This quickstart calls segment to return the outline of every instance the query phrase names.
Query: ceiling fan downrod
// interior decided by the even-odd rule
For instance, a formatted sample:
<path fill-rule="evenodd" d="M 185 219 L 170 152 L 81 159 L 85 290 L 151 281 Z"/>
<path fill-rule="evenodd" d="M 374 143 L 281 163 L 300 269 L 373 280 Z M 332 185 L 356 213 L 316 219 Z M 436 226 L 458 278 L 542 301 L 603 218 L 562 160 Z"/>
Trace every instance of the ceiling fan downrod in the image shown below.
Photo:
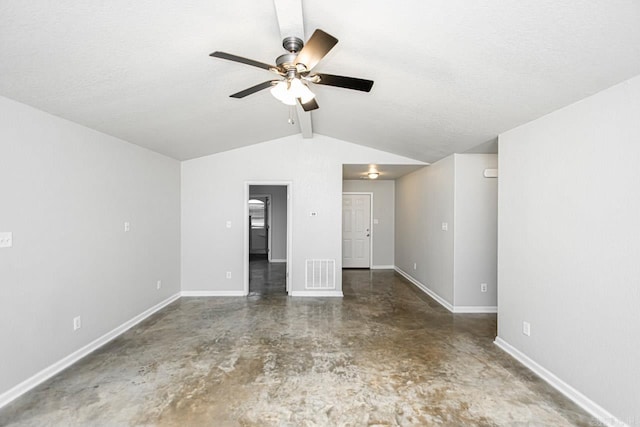
<path fill-rule="evenodd" d="M 304 43 L 300 38 L 291 36 L 283 39 L 282 45 L 284 49 L 288 51 L 288 53 L 279 56 L 276 60 L 276 64 L 279 69 L 284 71 L 283 76 L 290 80 L 294 78 L 299 78 L 299 73 L 306 71 L 306 68 L 304 64 L 296 64 L 296 60 L 300 51 L 303 47 Z"/>

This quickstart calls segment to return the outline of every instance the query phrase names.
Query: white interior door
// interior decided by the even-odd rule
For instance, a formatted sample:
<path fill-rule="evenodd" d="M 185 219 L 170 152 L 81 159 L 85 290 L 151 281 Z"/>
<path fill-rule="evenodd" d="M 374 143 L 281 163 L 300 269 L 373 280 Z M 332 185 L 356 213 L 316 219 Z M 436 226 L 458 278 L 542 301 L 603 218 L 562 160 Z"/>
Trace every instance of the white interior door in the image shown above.
<path fill-rule="evenodd" d="M 343 262 L 343 268 L 370 268 L 371 222 L 371 194 L 343 194 L 343 224 L 342 228 L 343 242 L 342 246 Z"/>

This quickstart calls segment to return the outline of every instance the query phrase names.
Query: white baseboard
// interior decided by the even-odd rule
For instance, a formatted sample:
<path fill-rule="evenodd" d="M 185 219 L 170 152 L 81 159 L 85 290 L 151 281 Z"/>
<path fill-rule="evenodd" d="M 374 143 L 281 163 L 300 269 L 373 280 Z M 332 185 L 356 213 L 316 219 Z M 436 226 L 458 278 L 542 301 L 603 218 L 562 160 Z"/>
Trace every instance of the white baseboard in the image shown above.
<path fill-rule="evenodd" d="M 392 270 L 396 267 L 393 265 L 374 265 L 370 267 L 372 270 L 385 269 L 390 269 Z"/>
<path fill-rule="evenodd" d="M 343 293 L 340 291 L 291 291 L 289 295 L 293 297 L 343 297 Z"/>
<path fill-rule="evenodd" d="M 440 304 L 449 311 L 456 314 L 476 314 L 487 313 L 492 314 L 498 312 L 498 306 L 455 306 L 451 304 L 436 293 L 404 271 L 396 266 L 393 268 L 400 274 L 417 287 Z"/>
<path fill-rule="evenodd" d="M 618 419 L 610 413 L 565 382 L 520 351 L 499 337 L 496 337 L 494 344 L 513 357 L 540 377 L 583 409 L 599 420 L 604 425 L 614 427 L 628 427 L 625 423 Z"/>
<path fill-rule="evenodd" d="M 180 295 L 183 297 L 227 297 L 246 296 L 245 291 L 182 291 Z"/>
<path fill-rule="evenodd" d="M 181 296 L 179 292 L 143 312 L 95 340 L 44 369 L 0 395 L 0 408 L 6 405 L 20 396 L 68 367 L 97 349 L 125 332 L 148 317 L 176 300 Z"/>
<path fill-rule="evenodd" d="M 271 259 L 270 262 L 273 263 L 286 263 L 286 259 Z"/>
<path fill-rule="evenodd" d="M 465 313 L 470 314 L 474 313 L 479 314 L 494 314 L 498 312 L 498 306 L 454 306 L 453 312 L 457 314 L 460 313 Z"/>
<path fill-rule="evenodd" d="M 451 312 L 454 312 L 454 306 L 448 302 L 441 297 L 426 286 L 401 269 L 396 266 L 395 270 L 413 284 L 429 296 L 435 300 L 445 308 Z"/>

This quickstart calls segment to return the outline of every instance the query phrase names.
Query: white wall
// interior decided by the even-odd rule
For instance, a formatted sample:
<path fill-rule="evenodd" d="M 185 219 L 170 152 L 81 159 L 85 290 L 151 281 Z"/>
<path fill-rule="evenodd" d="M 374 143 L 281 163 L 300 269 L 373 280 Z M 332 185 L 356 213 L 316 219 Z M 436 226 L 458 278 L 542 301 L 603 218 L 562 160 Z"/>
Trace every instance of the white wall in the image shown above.
<path fill-rule="evenodd" d="M 247 181 L 292 181 L 290 200 L 292 204 L 292 243 L 290 265 L 291 290 L 296 294 L 305 292 L 305 259 L 336 259 L 336 291 L 341 293 L 341 224 L 342 164 L 358 163 L 420 164 L 414 160 L 315 134 L 313 139 L 303 139 L 297 135 L 268 142 L 183 162 L 182 169 L 182 290 L 214 292 L 243 292 L 245 275 L 243 257 L 244 188 Z M 225 279 L 226 271 L 232 271 L 232 279 Z M 232 221 L 232 229 L 226 228 L 226 221 Z M 317 212 L 317 216 L 310 216 L 310 212 Z"/>
<path fill-rule="evenodd" d="M 494 154 L 455 154 L 455 200 L 454 241 L 454 302 L 456 307 L 475 306 L 491 307 L 494 311 L 497 304 L 497 204 L 498 184 L 496 178 L 485 178 L 483 174 L 485 169 L 493 169 L 498 167 L 498 156 Z M 487 283 L 487 293 L 480 292 L 480 283 Z"/>
<path fill-rule="evenodd" d="M 450 156 L 398 179 L 396 183 L 395 265 L 434 292 L 450 305 L 454 303 L 453 277 L 454 265 L 454 197 L 455 165 L 453 156 Z M 442 231 L 441 226 L 443 222 L 449 223 L 448 231 Z M 414 270 L 414 262 L 418 267 Z"/>
<path fill-rule="evenodd" d="M 499 221 L 499 262 L 498 269 L 499 297 L 499 337 L 615 416 L 632 425 L 640 423 L 640 93 L 640 75 L 628 81 L 506 133 L 500 136 Z M 531 337 L 522 334 L 522 321 L 531 322 Z"/>
<path fill-rule="evenodd" d="M 272 240 L 271 255 L 272 261 L 282 261 L 286 260 L 287 252 L 286 253 L 287 233 L 287 190 L 286 186 L 250 186 L 250 190 L 251 194 L 262 195 L 266 194 L 271 195 L 271 227 L 270 231 Z"/>
<path fill-rule="evenodd" d="M 395 244 L 394 239 L 395 217 L 395 181 L 391 180 L 345 180 L 343 183 L 343 192 L 362 192 L 373 193 L 373 218 L 379 222 L 372 224 L 373 233 L 372 237 L 373 253 L 372 268 L 380 267 L 393 268 L 394 264 L 394 248 Z"/>
<path fill-rule="evenodd" d="M 458 312 L 496 311 L 497 195 L 497 181 L 483 177 L 484 168 L 497 168 L 497 156 L 493 154 L 454 154 L 424 168 L 400 178 L 396 181 L 396 197 L 395 266 L 416 281 L 450 310 Z M 480 292 L 480 283 L 488 283 L 488 293 Z M 447 231 L 443 230 L 443 223 L 447 223 Z"/>
<path fill-rule="evenodd" d="M 0 249 L 0 395 L 23 381 L 179 291 L 180 175 L 179 162 L 4 98 L 0 97 L 0 231 L 13 231 L 13 248 Z M 82 319 L 82 328 L 74 333 L 71 319 L 79 315 Z M 124 234 L 123 225 L 125 221 L 131 222 L 131 231 Z M 162 289 L 156 290 L 156 280 L 162 280 Z"/>

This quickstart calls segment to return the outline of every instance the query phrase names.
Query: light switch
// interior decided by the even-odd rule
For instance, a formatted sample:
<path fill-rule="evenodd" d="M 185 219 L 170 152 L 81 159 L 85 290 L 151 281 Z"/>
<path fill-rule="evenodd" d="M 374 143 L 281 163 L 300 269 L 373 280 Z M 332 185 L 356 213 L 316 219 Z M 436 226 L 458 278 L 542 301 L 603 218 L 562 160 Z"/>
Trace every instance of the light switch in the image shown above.
<path fill-rule="evenodd" d="M 230 221 L 226 221 L 226 228 L 231 228 L 232 226 L 232 222 Z"/>
<path fill-rule="evenodd" d="M 125 232 L 129 232 L 130 230 L 130 223 L 128 222 L 124 222 L 124 230 Z"/>
<path fill-rule="evenodd" d="M 0 232 L 0 248 L 7 248 L 12 247 L 12 232 Z"/>
<path fill-rule="evenodd" d="M 448 223 L 444 222 L 442 224 L 442 231 L 448 231 Z"/>

